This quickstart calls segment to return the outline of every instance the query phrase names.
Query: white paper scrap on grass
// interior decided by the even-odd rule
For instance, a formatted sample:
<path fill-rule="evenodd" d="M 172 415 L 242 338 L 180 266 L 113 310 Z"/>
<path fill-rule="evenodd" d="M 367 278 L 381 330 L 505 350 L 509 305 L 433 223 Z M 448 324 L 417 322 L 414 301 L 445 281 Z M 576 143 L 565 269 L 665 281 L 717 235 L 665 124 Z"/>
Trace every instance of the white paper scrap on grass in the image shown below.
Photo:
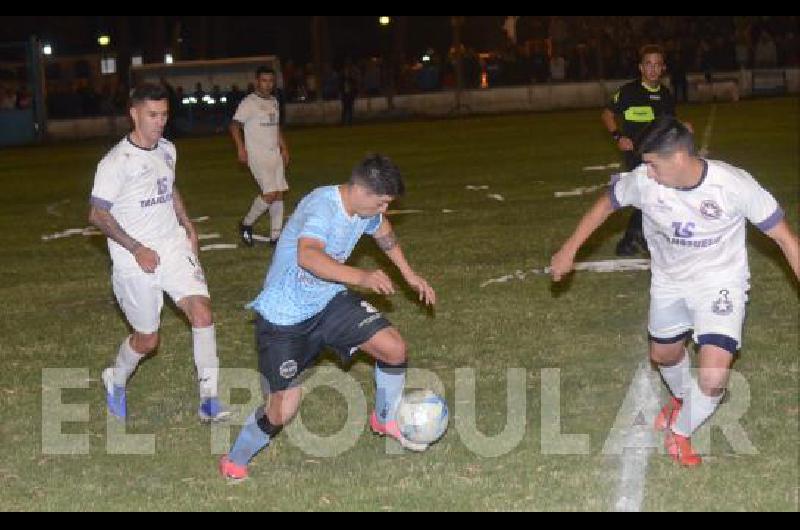
<path fill-rule="evenodd" d="M 569 191 L 561 192 L 556 192 L 554 197 L 559 198 L 576 197 L 594 193 L 598 191 L 607 187 L 605 184 L 601 185 L 594 186 L 577 188 Z"/>
<path fill-rule="evenodd" d="M 217 233 L 212 233 L 214 234 L 202 234 L 198 235 L 198 240 L 201 241 L 219 239 L 223 236 Z"/>
<path fill-rule="evenodd" d="M 486 185 L 474 186 L 476 185 L 470 185 L 466 186 L 466 189 L 470 191 L 485 191 L 490 189 L 490 186 Z"/>
<path fill-rule="evenodd" d="M 215 244 L 211 245 L 207 245 L 200 248 L 202 252 L 215 251 L 230 250 L 234 250 L 238 248 L 238 245 L 234 244 Z"/>
<path fill-rule="evenodd" d="M 487 195 L 487 198 L 495 200 L 500 202 L 504 202 L 506 200 L 505 199 L 502 195 L 498 194 L 491 194 Z"/>
<path fill-rule="evenodd" d="M 584 272 L 605 273 L 639 271 L 646 271 L 650 270 L 650 260 L 644 259 L 634 259 L 632 260 L 610 260 L 589 262 L 575 263 L 574 271 Z M 543 269 L 534 269 L 527 271 L 518 270 L 511 274 L 486 281 L 479 287 L 484 288 L 493 284 L 501 284 L 513 281 L 524 281 L 528 276 L 549 275 L 551 271 L 550 267 Z"/>
<path fill-rule="evenodd" d="M 255 234 L 252 236 L 252 240 L 264 243 L 269 243 L 271 242 L 271 238 L 266 236 Z"/>
<path fill-rule="evenodd" d="M 200 217 L 193 219 L 192 218 L 192 222 L 197 223 L 201 223 L 206 222 L 210 220 L 210 217 L 208 216 L 202 216 L 204 217 Z"/>
<path fill-rule="evenodd" d="M 442 212 L 444 214 L 449 214 L 456 213 L 456 211 L 454 210 L 447 209 L 443 209 Z"/>

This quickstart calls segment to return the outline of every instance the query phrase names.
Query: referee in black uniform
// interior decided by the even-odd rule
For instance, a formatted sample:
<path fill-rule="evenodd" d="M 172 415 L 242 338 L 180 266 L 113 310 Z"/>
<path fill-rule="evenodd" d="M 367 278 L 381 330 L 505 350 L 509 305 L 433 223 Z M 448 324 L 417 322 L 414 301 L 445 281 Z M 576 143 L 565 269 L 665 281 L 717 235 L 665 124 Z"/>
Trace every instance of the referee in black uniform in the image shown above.
<path fill-rule="evenodd" d="M 664 49 L 657 45 L 647 45 L 640 50 L 640 69 L 642 77 L 621 87 L 602 114 L 603 123 L 625 156 L 625 171 L 631 171 L 643 163 L 636 152 L 638 137 L 643 130 L 657 118 L 666 115 L 675 115 L 675 100 L 669 89 L 662 85 L 662 78 L 666 69 Z M 618 256 L 634 256 L 638 250 L 647 251 L 647 246 L 643 236 L 642 211 L 636 210 L 631 218 L 629 225 L 623 238 L 617 245 L 616 252 Z M 621 130 L 618 122 L 622 123 Z"/>

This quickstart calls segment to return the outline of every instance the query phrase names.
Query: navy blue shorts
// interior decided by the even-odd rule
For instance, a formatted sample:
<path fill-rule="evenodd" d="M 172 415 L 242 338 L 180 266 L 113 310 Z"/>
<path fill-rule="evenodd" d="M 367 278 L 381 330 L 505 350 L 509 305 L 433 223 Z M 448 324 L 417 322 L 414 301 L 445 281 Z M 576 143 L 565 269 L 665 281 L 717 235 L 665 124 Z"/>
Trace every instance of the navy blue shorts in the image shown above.
<path fill-rule="evenodd" d="M 390 322 L 374 307 L 349 291 L 344 291 L 336 296 L 320 313 L 308 320 L 296 325 L 288 326 L 275 325 L 258 316 L 256 324 L 256 341 L 259 359 L 259 370 L 266 385 L 265 393 L 281 392 L 296 386 L 300 375 L 315 363 L 326 347 L 333 349 L 346 363 L 351 361 L 358 348 L 370 340 L 379 332 L 392 326 Z"/>

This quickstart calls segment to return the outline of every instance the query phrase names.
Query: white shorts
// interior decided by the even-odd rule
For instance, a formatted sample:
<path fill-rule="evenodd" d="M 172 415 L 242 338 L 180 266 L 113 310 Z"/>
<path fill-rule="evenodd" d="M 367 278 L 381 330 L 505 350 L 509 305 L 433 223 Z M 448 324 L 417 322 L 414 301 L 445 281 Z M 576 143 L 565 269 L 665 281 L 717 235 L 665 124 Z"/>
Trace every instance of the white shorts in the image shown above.
<path fill-rule="evenodd" d="M 148 335 L 156 333 L 160 327 L 160 316 L 163 305 L 163 293 L 166 292 L 175 303 L 191 296 L 210 298 L 207 285 L 201 265 L 192 250 L 188 238 L 171 243 L 158 251 L 161 263 L 154 274 L 147 274 L 139 268 L 130 266 L 114 267 L 112 278 L 113 289 L 119 305 L 133 329 L 138 333 Z"/>
<path fill-rule="evenodd" d="M 249 153 L 248 160 L 248 164 L 251 171 L 263 194 L 288 191 L 289 187 L 285 177 L 285 171 L 283 159 L 279 150 L 271 150 L 255 154 Z"/>
<path fill-rule="evenodd" d="M 749 287 L 738 284 L 682 288 L 684 293 L 679 295 L 663 290 L 654 289 L 651 296 L 649 332 L 653 341 L 664 344 L 673 344 L 692 337 L 696 344 L 718 346 L 735 355 L 741 347 L 743 326 L 745 319 Z"/>

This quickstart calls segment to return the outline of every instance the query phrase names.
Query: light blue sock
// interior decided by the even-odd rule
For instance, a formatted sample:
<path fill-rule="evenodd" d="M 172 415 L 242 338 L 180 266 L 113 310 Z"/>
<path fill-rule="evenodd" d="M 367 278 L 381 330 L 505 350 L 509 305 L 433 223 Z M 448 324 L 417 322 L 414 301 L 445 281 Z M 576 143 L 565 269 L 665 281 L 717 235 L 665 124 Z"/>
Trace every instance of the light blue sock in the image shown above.
<path fill-rule="evenodd" d="M 257 424 L 256 414 L 262 414 L 264 409 L 260 409 L 248 418 L 247 424 L 243 428 L 238 437 L 229 455 L 230 460 L 239 466 L 247 466 L 252 459 L 261 451 L 268 446 L 270 442 L 270 438 Z"/>
<path fill-rule="evenodd" d="M 376 412 L 381 423 L 385 424 L 396 419 L 396 414 L 402 395 L 404 389 L 407 364 L 396 366 L 387 365 L 381 362 L 377 362 L 375 371 L 376 389 Z"/>

